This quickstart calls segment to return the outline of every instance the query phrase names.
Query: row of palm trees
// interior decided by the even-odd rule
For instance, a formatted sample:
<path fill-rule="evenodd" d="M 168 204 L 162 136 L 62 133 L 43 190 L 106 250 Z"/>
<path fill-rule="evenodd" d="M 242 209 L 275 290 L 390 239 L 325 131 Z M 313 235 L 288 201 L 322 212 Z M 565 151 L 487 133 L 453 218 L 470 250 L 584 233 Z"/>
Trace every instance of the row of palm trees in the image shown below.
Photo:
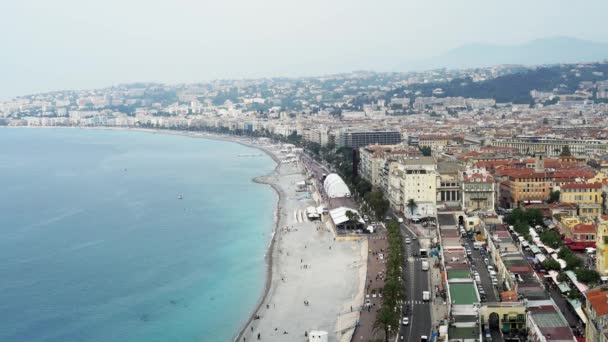
<path fill-rule="evenodd" d="M 384 286 L 382 291 L 383 297 L 383 302 L 381 307 L 377 314 L 374 324 L 374 329 L 384 331 L 385 341 L 388 341 L 390 334 L 399 332 L 400 318 L 401 316 L 400 307 L 405 299 L 405 294 L 402 277 L 403 251 L 403 241 L 398 222 L 395 220 L 391 220 L 386 223 L 388 247 L 386 253 L 386 273 Z"/>

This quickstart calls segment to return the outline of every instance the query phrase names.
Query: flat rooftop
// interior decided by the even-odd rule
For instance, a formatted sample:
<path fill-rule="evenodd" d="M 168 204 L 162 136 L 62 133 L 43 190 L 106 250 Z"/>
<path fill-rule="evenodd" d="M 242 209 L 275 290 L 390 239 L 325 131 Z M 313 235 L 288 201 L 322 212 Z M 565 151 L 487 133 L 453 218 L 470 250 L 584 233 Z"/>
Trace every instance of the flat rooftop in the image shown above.
<path fill-rule="evenodd" d="M 448 330 L 448 336 L 452 339 L 478 339 L 480 333 L 478 328 L 476 327 L 450 327 Z"/>
<path fill-rule="evenodd" d="M 475 286 L 471 283 L 461 284 L 458 283 L 449 285 L 450 293 L 450 297 L 453 302 L 453 304 L 458 305 L 462 304 L 465 305 L 471 305 L 478 302 Z"/>
<path fill-rule="evenodd" d="M 450 279 L 470 279 L 470 271 L 467 269 L 452 269 L 447 271 L 447 278 Z"/>

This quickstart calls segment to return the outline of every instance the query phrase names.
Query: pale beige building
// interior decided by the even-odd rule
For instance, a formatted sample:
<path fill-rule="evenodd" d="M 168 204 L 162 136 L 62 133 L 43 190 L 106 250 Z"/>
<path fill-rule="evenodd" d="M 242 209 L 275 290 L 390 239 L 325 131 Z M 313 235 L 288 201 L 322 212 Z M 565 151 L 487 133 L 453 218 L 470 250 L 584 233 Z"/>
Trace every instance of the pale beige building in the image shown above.
<path fill-rule="evenodd" d="M 434 216 L 436 207 L 438 176 L 436 160 L 432 157 L 412 157 L 402 159 L 391 163 L 388 178 L 388 195 L 391 207 L 407 216 Z M 413 199 L 417 205 L 413 213 L 407 205 L 410 199 Z"/>

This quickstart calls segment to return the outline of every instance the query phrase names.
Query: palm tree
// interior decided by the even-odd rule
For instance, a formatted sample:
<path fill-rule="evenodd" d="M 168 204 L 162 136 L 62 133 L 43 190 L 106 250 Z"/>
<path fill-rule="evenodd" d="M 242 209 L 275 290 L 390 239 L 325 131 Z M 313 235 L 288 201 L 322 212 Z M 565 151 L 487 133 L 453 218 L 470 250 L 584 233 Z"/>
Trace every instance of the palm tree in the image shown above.
<path fill-rule="evenodd" d="M 377 311 L 376 319 L 373 325 L 373 330 L 383 330 L 385 337 L 385 342 L 389 342 L 389 331 L 391 327 L 398 327 L 399 323 L 397 313 L 389 307 L 384 304 L 378 312 Z"/>
<path fill-rule="evenodd" d="M 407 203 L 407 206 L 410 210 L 412 217 L 414 213 L 414 211 L 418 206 L 416 202 L 413 198 L 410 198 Z"/>
<path fill-rule="evenodd" d="M 354 217 L 354 213 L 350 210 L 348 210 L 345 212 L 345 216 L 349 219 L 347 220 L 352 221 Z"/>

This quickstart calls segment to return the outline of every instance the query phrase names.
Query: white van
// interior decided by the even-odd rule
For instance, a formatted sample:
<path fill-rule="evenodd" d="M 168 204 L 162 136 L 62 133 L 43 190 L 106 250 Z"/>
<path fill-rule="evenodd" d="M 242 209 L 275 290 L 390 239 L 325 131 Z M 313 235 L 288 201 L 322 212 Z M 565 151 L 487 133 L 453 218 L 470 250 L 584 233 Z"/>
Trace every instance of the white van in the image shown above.
<path fill-rule="evenodd" d="M 422 292 L 423 296 L 423 301 L 429 301 L 430 299 L 430 292 L 428 291 L 424 291 Z"/>
<path fill-rule="evenodd" d="M 428 271 L 429 269 L 429 262 L 427 260 L 423 260 L 422 263 L 422 270 L 424 271 Z"/>

